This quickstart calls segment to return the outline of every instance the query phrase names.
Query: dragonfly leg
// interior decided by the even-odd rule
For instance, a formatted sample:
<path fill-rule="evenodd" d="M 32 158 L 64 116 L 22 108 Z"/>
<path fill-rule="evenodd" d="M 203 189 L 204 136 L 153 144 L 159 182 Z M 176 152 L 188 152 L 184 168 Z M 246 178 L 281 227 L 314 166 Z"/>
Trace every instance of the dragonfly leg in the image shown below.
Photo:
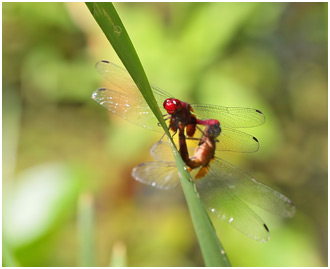
<path fill-rule="evenodd" d="M 187 140 L 200 140 L 200 138 L 190 137 L 186 137 Z"/>
<path fill-rule="evenodd" d="M 197 129 L 204 135 L 205 135 L 203 130 L 197 125 L 196 124 Z"/>
<path fill-rule="evenodd" d="M 173 139 L 174 137 L 177 133 L 177 129 L 172 136 Z"/>
<path fill-rule="evenodd" d="M 164 117 L 164 121 L 166 121 L 170 119 L 171 117 L 170 116 L 166 118 L 165 117 L 169 115 L 167 114 L 163 114 L 165 115 L 161 115 Z M 158 121 L 157 125 L 160 127 L 161 125 Z"/>
<path fill-rule="evenodd" d="M 165 132 L 160 139 L 161 142 L 165 136 Z"/>
<path fill-rule="evenodd" d="M 163 116 L 165 121 L 171 118 L 172 117 L 168 114 L 164 114 L 161 116 Z M 165 117 L 166 117 L 166 118 L 165 119 Z"/>

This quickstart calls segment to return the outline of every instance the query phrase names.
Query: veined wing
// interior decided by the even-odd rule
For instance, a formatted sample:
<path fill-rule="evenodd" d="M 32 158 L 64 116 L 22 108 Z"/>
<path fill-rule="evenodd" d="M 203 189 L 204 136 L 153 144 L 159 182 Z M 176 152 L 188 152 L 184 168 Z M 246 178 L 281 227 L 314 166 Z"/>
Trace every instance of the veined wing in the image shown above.
<path fill-rule="evenodd" d="M 156 143 L 151 147 L 150 152 L 151 156 L 157 161 L 175 162 L 172 150 L 171 149 L 168 139 L 165 135 L 160 141 Z M 189 156 L 193 156 L 195 148 L 196 147 L 189 147 L 188 145 L 188 150 Z M 173 139 L 178 149 L 179 149 L 179 145 L 177 143 L 177 134 Z"/>
<path fill-rule="evenodd" d="M 219 151 L 223 151 L 240 152 L 247 153 L 256 152 L 259 148 L 259 141 L 253 136 L 244 132 L 240 131 L 236 129 L 228 128 L 221 128 L 221 134 L 217 137 L 216 148 L 216 155 L 218 155 Z M 197 147 L 199 143 L 199 139 L 202 137 L 205 126 L 199 126 L 194 135 L 193 139 L 189 139 L 189 137 L 186 139 L 188 147 Z"/>
<path fill-rule="evenodd" d="M 217 138 L 216 147 L 216 151 L 215 156 L 221 155 L 221 151 L 244 152 L 253 152 L 257 151 L 259 147 L 259 143 L 257 139 L 251 135 L 234 129 L 227 128 L 223 128 L 221 134 Z M 170 148 L 169 142 L 164 138 L 157 143 L 153 145 L 150 151 L 151 154 L 154 159 L 160 161 L 174 161 L 173 154 Z M 186 138 L 186 142 L 189 155 L 193 157 L 194 151 L 199 144 L 202 133 L 198 130 L 196 130 L 196 133 L 193 139 Z M 178 149 L 179 149 L 178 140 L 178 135 L 174 135 L 173 139 Z"/>
<path fill-rule="evenodd" d="M 255 240 L 265 242 L 269 240 L 269 231 L 263 220 L 245 203 L 241 199 L 241 198 L 231 191 L 226 184 L 215 171 L 209 170 L 208 174 L 203 178 L 196 181 L 196 187 L 203 203 L 209 212 L 223 221 L 227 222 L 242 233 Z"/>
<path fill-rule="evenodd" d="M 295 207 L 291 201 L 287 197 L 268 186 L 258 181 L 248 174 L 242 171 L 231 164 L 217 157 L 211 164 L 212 177 L 211 178 L 215 185 L 219 184 L 220 186 L 228 191 L 233 193 L 245 201 L 261 208 L 273 214 L 285 217 L 292 217 L 295 213 Z"/>
<path fill-rule="evenodd" d="M 158 161 L 154 162 L 147 162 L 140 164 L 134 168 L 132 172 L 132 176 L 138 181 L 144 184 L 158 188 L 166 190 L 175 188 L 180 182 L 178 171 L 176 164 L 172 162 L 167 162 Z"/>
<path fill-rule="evenodd" d="M 239 128 L 259 126 L 265 122 L 265 118 L 262 112 L 258 110 L 250 108 L 225 107 L 213 105 L 209 105 L 193 104 L 192 106 L 199 119 L 215 119 L 219 120 L 222 127 L 228 127 Z M 113 63 L 105 60 L 101 60 L 96 65 L 96 69 L 104 78 L 110 82 L 110 88 L 119 91 L 135 95 L 139 90 L 127 71 Z M 169 93 L 157 87 L 152 86 L 153 93 L 159 106 L 162 108 L 162 105 L 165 99 L 172 97 Z"/>
<path fill-rule="evenodd" d="M 228 128 L 221 128 L 221 132 L 219 136 L 217 138 L 218 142 L 216 144 L 216 150 L 219 151 L 246 152 L 244 153 L 252 152 L 256 152 L 259 148 L 259 141 L 253 136 L 244 132 L 239 131 L 239 130 Z"/>
<path fill-rule="evenodd" d="M 132 123 L 152 130 L 161 131 L 157 125 L 157 121 L 151 112 L 150 108 L 142 97 L 135 83 L 131 78 L 128 72 L 124 69 L 110 62 L 104 60 L 96 63 L 96 68 L 99 73 L 110 82 L 111 89 L 102 88 L 94 92 L 92 98 L 99 103 L 112 112 L 118 115 Z M 253 152 L 258 150 L 259 146 L 257 139 L 250 135 L 230 128 L 226 128 L 226 126 L 239 127 L 249 127 L 258 125 L 264 123 L 264 115 L 258 110 L 246 108 L 232 108 L 209 105 L 193 105 L 195 112 L 199 113 L 203 117 L 215 118 L 219 120 L 222 128 L 222 132 L 218 139 L 222 142 L 217 144 L 217 150 L 223 151 L 246 152 Z M 156 87 L 152 87 L 156 99 L 163 114 L 167 114 L 162 105 L 166 98 L 171 97 L 168 93 Z"/>
<path fill-rule="evenodd" d="M 95 101 L 113 113 L 121 117 L 134 124 L 145 128 L 163 133 L 163 129 L 158 125 L 158 121 L 147 104 L 142 97 L 131 95 L 121 92 L 110 89 L 105 88 L 101 88 L 93 92 L 92 97 Z"/>
<path fill-rule="evenodd" d="M 285 196 L 277 191 L 253 178 L 252 176 L 244 172 L 233 165 L 219 158 L 215 158 L 211 163 L 210 168 L 210 172 L 211 177 L 207 176 L 200 181 L 210 180 L 215 187 L 218 184 L 229 192 L 231 192 L 241 199 L 247 202 L 255 205 L 273 214 L 285 217 L 292 217 L 295 213 L 295 207 L 291 201 Z M 150 153 L 155 160 L 162 161 L 171 161 L 174 165 L 174 159 L 168 142 L 164 138 L 152 146 Z M 188 148 L 189 152 L 189 156 L 193 156 L 193 152 L 194 148 Z"/>
<path fill-rule="evenodd" d="M 120 67 L 113 63 L 105 60 L 101 60 L 96 65 L 96 69 L 104 78 L 110 82 L 110 88 L 114 90 L 120 91 L 130 95 L 133 94 L 139 93 L 139 90 L 135 83 L 128 72 L 124 68 Z M 168 98 L 172 97 L 171 95 L 157 87 L 151 85 L 152 90 L 156 100 L 160 108 L 164 107 L 163 106 L 163 102 Z M 141 93 L 140 95 L 141 99 L 142 97 Z"/>
<path fill-rule="evenodd" d="M 253 239 L 260 241 L 267 241 L 269 237 L 268 229 L 261 218 L 240 199 L 240 197 L 230 190 L 228 192 L 228 186 L 221 180 L 219 178 L 215 171 L 211 169 L 205 177 L 196 181 L 197 189 L 204 204 L 209 210 L 213 214 L 220 219 L 229 223 L 234 227 Z M 175 163 L 162 161 L 164 159 L 173 158 L 170 148 L 169 143 L 161 140 L 152 147 L 151 152 L 152 156 L 161 161 L 150 162 L 144 163 L 134 168 L 132 175 L 137 180 L 145 184 L 163 189 L 169 189 L 174 187 L 179 183 L 178 171 Z M 193 172 L 194 173 L 200 169 L 196 168 Z"/>
<path fill-rule="evenodd" d="M 251 108 L 233 107 L 227 107 L 214 105 L 192 104 L 192 107 L 198 119 L 217 119 L 220 123 L 220 127 L 243 128 L 254 127 L 262 125 L 265 121 L 265 117 L 263 113 L 256 109 Z"/>

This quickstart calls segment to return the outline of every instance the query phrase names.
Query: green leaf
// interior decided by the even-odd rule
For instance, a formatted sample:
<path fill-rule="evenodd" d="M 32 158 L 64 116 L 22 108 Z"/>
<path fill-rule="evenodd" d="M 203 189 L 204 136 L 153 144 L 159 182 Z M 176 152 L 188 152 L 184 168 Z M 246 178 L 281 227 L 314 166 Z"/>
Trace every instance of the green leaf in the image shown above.
<path fill-rule="evenodd" d="M 19 267 L 20 265 L 15 256 L 12 250 L 8 244 L 7 245 L 7 241 L 3 233 L 2 244 L 2 259 L 3 257 L 2 266 L 5 267 Z"/>
<path fill-rule="evenodd" d="M 170 140 L 172 149 L 179 172 L 182 186 L 192 220 L 206 266 L 230 266 L 228 259 L 217 236 L 209 217 L 200 199 L 193 181 L 173 142 L 155 99 L 152 93 L 151 88 L 143 68 L 132 43 L 121 20 L 114 7 L 111 3 L 86 3 L 87 6 L 121 60 L 135 82 L 149 106 L 159 121 Z"/>

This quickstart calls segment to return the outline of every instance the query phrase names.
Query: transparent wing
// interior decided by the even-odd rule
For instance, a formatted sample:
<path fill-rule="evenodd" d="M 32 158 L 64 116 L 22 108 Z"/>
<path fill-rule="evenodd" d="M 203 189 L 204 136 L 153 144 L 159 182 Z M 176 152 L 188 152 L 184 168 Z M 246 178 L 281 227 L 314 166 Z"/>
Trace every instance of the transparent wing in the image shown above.
<path fill-rule="evenodd" d="M 216 151 L 221 151 L 242 152 L 246 153 L 251 152 L 256 152 L 259 148 L 259 141 L 253 136 L 244 132 L 240 131 L 236 129 L 228 128 L 221 128 L 221 134 L 217 137 L 216 146 Z M 197 147 L 199 143 L 199 139 L 202 137 L 205 126 L 199 126 L 199 129 L 197 129 L 192 140 L 188 136 L 186 140 L 187 142 L 187 147 L 192 146 Z M 216 152 L 216 156 L 221 154 L 220 152 Z"/>
<path fill-rule="evenodd" d="M 113 90 L 108 89 L 104 88 L 101 88 L 93 92 L 92 97 L 95 101 L 113 113 L 121 117 L 134 124 L 145 128 L 163 133 L 163 129 L 158 125 L 158 121 L 147 104 L 143 98 L 138 97 Z"/>
<path fill-rule="evenodd" d="M 199 119 L 217 119 L 220 123 L 221 127 L 241 128 L 254 127 L 262 125 L 265 121 L 265 117 L 263 113 L 256 109 L 251 108 L 231 107 L 226 107 L 214 105 L 192 104 L 192 109 L 193 107 L 194 112 Z"/>
<path fill-rule="evenodd" d="M 196 186 L 202 201 L 208 210 L 218 218 L 223 221 L 227 222 L 235 228 L 254 240 L 265 242 L 269 239 L 269 230 L 264 222 L 247 204 L 253 204 L 274 214 L 285 217 L 292 217 L 295 212 L 295 207 L 289 199 L 280 193 L 265 185 L 259 182 L 249 175 L 230 164 L 220 159 L 216 158 L 211 162 L 211 166 L 205 177 L 196 181 Z M 135 179 L 145 184 L 163 189 L 171 189 L 178 185 L 179 179 L 177 168 L 174 162 L 166 162 L 161 160 L 174 160 L 168 141 L 161 140 L 151 148 L 151 153 L 154 158 L 161 161 L 143 163 L 135 168 L 132 173 Z M 192 171 L 192 176 L 200 170 L 198 168 Z"/>
<path fill-rule="evenodd" d="M 215 178 L 223 188 L 239 197 L 247 202 L 255 205 L 273 214 L 285 217 L 292 217 L 295 213 L 295 207 L 291 201 L 287 197 L 268 186 L 259 182 L 250 175 L 244 172 L 233 165 L 219 158 L 215 158 L 211 163 L 210 168 L 210 172 L 212 175 L 212 180 Z M 150 151 L 153 158 L 160 161 L 173 161 L 174 160 L 172 152 L 168 142 L 163 139 L 153 145 Z M 188 148 L 189 152 L 189 156 L 193 156 L 194 148 Z"/>
<path fill-rule="evenodd" d="M 135 83 L 129 74 L 124 68 L 120 67 L 113 63 L 105 60 L 101 60 L 96 65 L 96 69 L 105 79 L 109 81 L 110 85 L 109 88 L 119 91 L 124 92 L 130 95 L 140 93 Z M 160 108 L 163 108 L 163 103 L 167 98 L 172 97 L 171 95 L 157 87 L 153 86 L 152 85 L 152 89 L 156 100 Z M 142 99 L 141 93 L 139 94 Z"/>
<path fill-rule="evenodd" d="M 237 168 L 231 164 L 217 157 L 211 164 L 212 175 L 217 175 L 217 181 L 221 182 L 221 186 L 229 192 L 233 193 L 245 201 L 255 205 L 273 214 L 285 217 L 292 217 L 295 213 L 295 207 L 291 201 L 287 197 L 270 187 L 259 182 L 251 176 Z M 214 181 L 214 177 L 210 179 Z"/>
<path fill-rule="evenodd" d="M 261 111 L 251 108 L 227 107 L 212 105 L 192 104 L 195 114 L 201 119 L 216 119 L 220 121 L 221 126 L 226 127 L 240 128 L 249 127 L 253 127 L 261 125 L 265 122 L 265 117 Z M 120 67 L 115 64 L 105 60 L 101 60 L 96 65 L 96 69 L 105 79 L 109 81 L 111 89 L 127 93 L 128 94 L 134 94 L 139 92 L 137 86 L 128 73 L 124 68 Z M 157 87 L 152 86 L 153 93 L 159 106 L 162 108 L 162 105 L 165 99 L 172 97 L 169 93 Z"/>
<path fill-rule="evenodd" d="M 216 151 L 215 156 L 221 156 L 221 151 L 244 152 L 256 152 L 259 148 L 259 143 L 257 139 L 251 135 L 234 129 L 223 128 L 222 133 L 217 138 L 216 147 Z M 168 141 L 164 138 L 157 143 L 153 145 L 150 151 L 151 154 L 154 159 L 160 161 L 174 161 L 172 152 Z M 194 135 L 194 139 L 189 139 L 187 136 L 186 140 L 189 156 L 193 155 L 195 150 L 199 143 L 203 133 L 196 129 L 196 134 Z M 178 140 L 178 135 L 174 135 L 173 139 L 178 149 L 179 149 Z"/>
<path fill-rule="evenodd" d="M 168 141 L 165 141 L 166 138 L 162 138 L 159 142 L 156 143 L 151 147 L 150 152 L 151 156 L 157 161 L 161 161 L 174 162 L 174 157 Z"/>
<path fill-rule="evenodd" d="M 178 170 L 174 162 L 164 162 L 158 161 L 160 162 L 147 162 L 140 164 L 134 168 L 132 172 L 132 176 L 138 181 L 147 185 L 166 190 L 175 188 L 179 183 L 180 179 L 179 178 Z"/>
<path fill-rule="evenodd" d="M 162 132 L 157 124 L 158 122 L 152 113 L 149 107 L 141 95 L 135 83 L 131 78 L 128 72 L 124 69 L 110 62 L 103 60 L 96 64 L 97 71 L 106 79 L 110 82 L 110 89 L 103 88 L 99 89 L 93 93 L 92 98 L 110 111 L 118 115 L 132 123 L 145 128 L 157 131 Z M 259 142 L 255 137 L 237 130 L 225 127 L 250 127 L 262 124 L 265 120 L 264 115 L 258 110 L 247 108 L 232 108 L 210 105 L 193 105 L 195 111 L 200 118 L 217 119 L 220 121 L 222 129 L 219 139 L 220 143 L 217 144 L 217 150 L 222 151 L 245 152 L 254 152 L 258 150 L 259 146 Z M 154 95 L 163 114 L 167 114 L 162 105 L 165 99 L 171 97 L 168 93 L 156 87 L 152 87 Z M 195 137 L 200 138 L 201 134 Z"/>
<path fill-rule="evenodd" d="M 208 174 L 203 178 L 197 181 L 196 182 L 196 186 L 202 201 L 210 213 L 215 215 L 215 216 L 223 221 L 227 222 L 242 233 L 255 240 L 265 242 L 269 239 L 269 231 L 263 220 L 251 209 L 236 195 L 228 187 L 216 172 L 210 170 Z"/>
<path fill-rule="evenodd" d="M 151 147 L 150 152 L 151 156 L 157 161 L 160 161 L 175 162 L 172 150 L 171 149 L 168 139 L 165 135 L 160 141 L 156 143 Z M 195 148 L 196 147 L 188 147 L 188 150 L 189 156 L 193 156 Z M 179 149 L 179 145 L 177 144 L 178 140 L 176 135 L 173 139 L 177 147 L 177 149 Z"/>
<path fill-rule="evenodd" d="M 221 132 L 219 136 L 217 138 L 218 142 L 216 144 L 216 150 L 219 151 L 246 152 L 244 153 L 250 152 L 254 152 L 258 150 L 259 148 L 259 143 L 257 139 L 253 136 L 235 129 L 227 128 L 221 128 Z"/>

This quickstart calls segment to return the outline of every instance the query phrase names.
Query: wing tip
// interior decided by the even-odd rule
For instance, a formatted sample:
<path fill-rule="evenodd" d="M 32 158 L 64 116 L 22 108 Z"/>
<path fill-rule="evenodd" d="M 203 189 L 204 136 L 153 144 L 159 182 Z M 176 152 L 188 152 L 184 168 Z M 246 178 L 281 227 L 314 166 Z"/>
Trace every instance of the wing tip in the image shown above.
<path fill-rule="evenodd" d="M 263 236 L 262 238 L 253 238 L 260 242 L 263 243 L 265 243 L 269 241 L 270 239 L 270 232 L 268 227 L 264 222 L 263 226 L 267 233 L 267 236 Z"/>
<path fill-rule="evenodd" d="M 255 137 L 253 135 L 252 138 L 256 143 L 254 144 L 254 148 L 249 151 L 249 152 L 254 153 L 252 152 L 257 152 L 259 150 L 260 146 L 259 140 Z"/>
<path fill-rule="evenodd" d="M 101 67 L 98 67 L 102 64 L 109 64 L 112 62 L 105 60 L 102 60 L 98 61 L 95 65 L 95 67 L 97 70 Z"/>
<path fill-rule="evenodd" d="M 289 208 L 285 217 L 291 218 L 295 215 L 296 211 L 296 208 L 294 204 L 291 200 L 288 199 L 288 203 L 290 207 Z"/>
<path fill-rule="evenodd" d="M 104 92 L 108 89 L 104 88 L 100 88 L 96 90 L 92 93 L 92 94 L 91 98 L 96 101 L 100 98 L 99 94 L 100 92 Z"/>
<path fill-rule="evenodd" d="M 269 233 L 269 229 L 265 223 L 263 225 L 267 232 Z"/>
<path fill-rule="evenodd" d="M 264 113 L 257 109 L 255 109 L 256 112 L 262 115 L 262 122 L 259 124 L 261 125 L 265 123 L 266 122 L 266 118 L 264 114 Z"/>

